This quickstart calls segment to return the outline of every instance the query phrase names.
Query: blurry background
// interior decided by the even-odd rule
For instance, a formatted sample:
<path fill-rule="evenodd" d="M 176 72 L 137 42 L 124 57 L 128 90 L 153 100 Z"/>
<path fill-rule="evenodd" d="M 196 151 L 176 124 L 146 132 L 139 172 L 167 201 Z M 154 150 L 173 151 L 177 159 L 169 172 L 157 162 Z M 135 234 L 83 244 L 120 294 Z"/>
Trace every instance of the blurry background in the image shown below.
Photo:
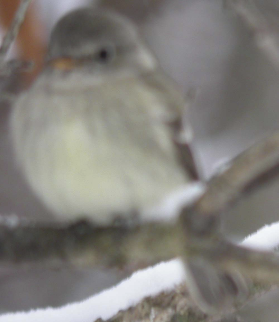
<path fill-rule="evenodd" d="M 217 166 L 233 157 L 261 138 L 266 136 L 279 127 L 279 73 L 256 47 L 246 27 L 223 4 L 221 0 L 102 0 L 98 1 L 76 0 L 36 0 L 32 4 L 16 45 L 9 55 L 35 60 L 37 67 L 33 74 L 24 75 L 23 87 L 28 86 L 42 65 L 42 55 L 45 49 L 50 30 L 59 17 L 70 9 L 87 3 L 106 6 L 122 12 L 136 22 L 145 38 L 155 53 L 164 69 L 177 81 L 184 92 L 193 86 L 199 89 L 199 94 L 190 114 L 195 136 L 195 152 L 206 178 L 210 177 Z M 0 270 L 0 311 L 10 311 L 49 306 L 57 306 L 71 301 L 83 299 L 113 284 L 123 276 L 123 272 L 106 272 L 97 270 L 83 272 L 33 270 L 13 271 Z M 11 107 L 7 104 L 1 103 L 0 111 L 0 212 L 5 215 L 14 214 L 34 218 L 44 218 L 51 215 L 45 209 L 32 195 L 14 165 L 8 135 L 8 118 Z M 278 220 L 279 198 L 279 183 L 273 185 L 241 202 L 235 209 L 224 215 L 224 231 L 232 238 L 241 238 L 256 230 L 265 224 Z M 256 3 L 268 18 L 273 27 L 279 31 L 279 0 L 257 0 Z M 0 0 L 0 21 L 2 33 L 8 25 L 18 2 L 11 0 Z M 6 86 L 17 85 L 13 83 Z"/>

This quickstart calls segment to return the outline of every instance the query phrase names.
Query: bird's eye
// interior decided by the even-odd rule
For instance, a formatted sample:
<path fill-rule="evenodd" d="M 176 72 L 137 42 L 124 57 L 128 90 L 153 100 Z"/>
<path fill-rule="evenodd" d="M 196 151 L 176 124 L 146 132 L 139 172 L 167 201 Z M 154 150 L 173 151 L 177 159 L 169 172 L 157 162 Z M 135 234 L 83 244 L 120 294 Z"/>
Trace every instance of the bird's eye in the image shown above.
<path fill-rule="evenodd" d="M 100 63 L 104 64 L 110 62 L 115 56 L 115 48 L 112 46 L 105 46 L 107 47 L 102 47 L 96 52 L 95 59 Z"/>

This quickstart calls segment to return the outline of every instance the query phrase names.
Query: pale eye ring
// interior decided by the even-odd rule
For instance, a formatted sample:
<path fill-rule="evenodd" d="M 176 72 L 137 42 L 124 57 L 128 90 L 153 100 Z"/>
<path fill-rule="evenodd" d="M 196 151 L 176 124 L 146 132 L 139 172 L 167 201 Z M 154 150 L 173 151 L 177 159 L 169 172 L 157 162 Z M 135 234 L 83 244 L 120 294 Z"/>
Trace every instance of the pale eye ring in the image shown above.
<path fill-rule="evenodd" d="M 103 46 L 98 49 L 95 55 L 95 59 L 98 63 L 105 64 L 111 62 L 114 58 L 116 54 L 116 50 L 115 50 L 114 46 L 110 45 L 105 45 L 107 46 Z"/>

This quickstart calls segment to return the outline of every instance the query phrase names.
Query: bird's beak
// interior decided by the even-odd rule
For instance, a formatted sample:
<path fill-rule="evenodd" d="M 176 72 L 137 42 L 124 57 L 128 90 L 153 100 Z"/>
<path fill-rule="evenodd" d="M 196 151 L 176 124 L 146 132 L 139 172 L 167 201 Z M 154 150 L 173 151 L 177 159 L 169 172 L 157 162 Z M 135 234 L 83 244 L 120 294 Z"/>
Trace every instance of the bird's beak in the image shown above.
<path fill-rule="evenodd" d="M 48 62 L 48 65 L 54 69 L 62 71 L 70 71 L 82 65 L 82 61 L 80 61 L 80 60 L 68 57 L 62 57 L 54 59 L 53 59 Z"/>

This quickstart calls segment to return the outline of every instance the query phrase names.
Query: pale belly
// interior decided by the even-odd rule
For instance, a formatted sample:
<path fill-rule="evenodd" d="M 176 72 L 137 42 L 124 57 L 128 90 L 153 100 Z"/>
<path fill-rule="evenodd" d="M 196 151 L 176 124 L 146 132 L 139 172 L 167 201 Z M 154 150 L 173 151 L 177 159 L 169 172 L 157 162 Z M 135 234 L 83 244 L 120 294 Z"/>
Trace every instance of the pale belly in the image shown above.
<path fill-rule="evenodd" d="M 20 166 L 34 191 L 38 196 L 58 218 L 75 220 L 79 218 L 88 218 L 98 224 L 109 224 L 115 216 L 130 216 L 131 212 L 138 213 L 157 204 L 174 191 L 187 183 L 189 179 L 178 161 L 169 126 L 160 118 L 167 110 L 156 93 L 146 91 L 141 82 L 134 84 L 128 82 L 120 86 L 112 86 L 103 93 L 99 90 L 80 93 L 67 91 L 66 95 L 55 90 L 50 96 L 44 89 L 33 97 L 26 97 L 14 114 L 13 122 L 15 130 L 14 140 Z M 103 104 L 93 104 L 96 100 Z M 126 95 L 132 91 L 134 95 Z"/>
<path fill-rule="evenodd" d="M 34 180 L 30 179 L 34 190 L 46 203 L 50 209 L 63 219 L 92 218 L 97 224 L 106 224 L 112 221 L 114 217 L 123 216 L 129 216 L 133 213 L 142 211 L 157 204 L 176 189 L 180 188 L 186 181 L 184 171 L 172 158 L 164 160 L 154 151 L 150 150 L 147 155 L 145 150 L 128 140 L 124 143 L 125 147 L 117 145 L 109 136 L 93 137 L 79 121 L 76 120 L 60 127 L 53 142 L 47 142 L 45 149 L 41 144 L 41 149 L 46 165 L 33 172 Z M 149 130 L 145 128 L 145 132 Z"/>

